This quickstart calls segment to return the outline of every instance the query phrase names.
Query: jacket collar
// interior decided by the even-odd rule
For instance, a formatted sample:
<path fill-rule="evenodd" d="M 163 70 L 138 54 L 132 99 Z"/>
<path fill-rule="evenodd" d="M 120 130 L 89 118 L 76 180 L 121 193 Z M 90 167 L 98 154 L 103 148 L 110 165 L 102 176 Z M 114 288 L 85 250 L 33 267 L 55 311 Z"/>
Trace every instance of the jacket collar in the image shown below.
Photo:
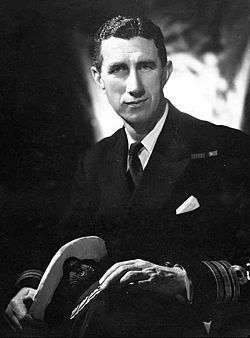
<path fill-rule="evenodd" d="M 154 150 L 145 169 L 141 183 L 130 198 L 130 192 L 128 187 L 126 175 L 127 167 L 127 148 L 128 150 L 127 140 L 124 128 L 120 129 L 114 136 L 116 140 L 113 148 L 108 151 L 106 163 L 102 174 L 106 200 L 103 205 L 109 206 L 113 203 L 114 205 L 123 207 L 129 204 L 132 209 L 136 208 L 149 209 L 157 209 L 161 207 L 163 203 L 170 199 L 175 184 L 179 177 L 182 175 L 190 160 L 190 153 L 189 146 L 183 136 L 182 127 L 179 121 L 179 112 L 170 102 L 168 115 L 162 130 L 155 145 Z"/>
<path fill-rule="evenodd" d="M 153 152 L 145 169 L 143 178 L 140 185 L 134 193 L 132 197 L 132 204 L 136 207 L 138 207 L 138 200 L 141 208 L 147 208 L 157 209 L 161 207 L 163 203 L 170 199 L 175 184 L 183 173 L 190 161 L 190 152 L 189 145 L 183 135 L 182 131 L 183 127 L 180 123 L 178 118 L 179 114 L 178 110 L 170 103 L 169 106 L 169 112 L 166 121 L 157 141 Z"/>

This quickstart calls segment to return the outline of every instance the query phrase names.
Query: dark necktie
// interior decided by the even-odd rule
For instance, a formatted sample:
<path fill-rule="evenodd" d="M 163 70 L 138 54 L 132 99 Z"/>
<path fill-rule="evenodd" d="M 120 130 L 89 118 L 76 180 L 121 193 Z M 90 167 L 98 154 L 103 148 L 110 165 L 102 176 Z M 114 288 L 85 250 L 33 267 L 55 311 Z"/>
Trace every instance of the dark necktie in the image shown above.
<path fill-rule="evenodd" d="M 131 144 L 128 155 L 129 155 L 129 168 L 130 174 L 135 186 L 136 187 L 139 183 L 142 177 L 143 173 L 143 168 L 140 160 L 138 154 L 142 147 L 143 147 L 142 143 L 138 142 L 136 142 Z"/>

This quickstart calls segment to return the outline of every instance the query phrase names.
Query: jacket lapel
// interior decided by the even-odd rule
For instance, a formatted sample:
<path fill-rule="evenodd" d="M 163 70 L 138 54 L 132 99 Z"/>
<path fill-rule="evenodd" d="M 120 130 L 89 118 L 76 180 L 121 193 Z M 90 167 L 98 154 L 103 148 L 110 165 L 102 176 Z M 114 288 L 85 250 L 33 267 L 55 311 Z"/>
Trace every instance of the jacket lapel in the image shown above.
<path fill-rule="evenodd" d="M 190 151 L 189 146 L 182 135 L 178 119 L 178 114 L 173 106 L 170 104 L 167 118 L 162 131 L 157 141 L 154 149 L 147 166 L 145 169 L 143 178 L 141 184 L 134 193 L 131 202 L 132 208 L 141 208 L 145 210 L 150 209 L 160 209 L 162 205 L 169 201 L 168 205 L 170 209 L 173 203 L 172 193 L 176 183 L 183 173 L 190 161 Z"/>
<path fill-rule="evenodd" d="M 101 176 L 102 191 L 104 195 L 102 203 L 102 207 L 107 210 L 112 209 L 112 205 L 119 209 L 119 207 L 123 208 L 128 202 L 130 197 L 130 193 L 126 174 L 127 166 L 127 148 L 128 150 L 127 140 L 124 127 L 117 132 L 116 136 L 116 140 L 112 149 L 109 149 Z"/>

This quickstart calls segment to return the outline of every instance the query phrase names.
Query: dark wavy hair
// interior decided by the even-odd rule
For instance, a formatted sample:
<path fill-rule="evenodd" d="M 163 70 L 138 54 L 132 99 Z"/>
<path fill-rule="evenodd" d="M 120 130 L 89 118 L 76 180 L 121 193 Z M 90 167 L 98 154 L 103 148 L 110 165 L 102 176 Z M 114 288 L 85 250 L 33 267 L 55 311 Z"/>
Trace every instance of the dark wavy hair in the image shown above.
<path fill-rule="evenodd" d="M 124 16 L 119 15 L 108 20 L 98 29 L 94 37 L 93 54 L 92 52 L 93 61 L 93 65 L 101 72 L 102 60 L 101 49 L 101 45 L 102 41 L 111 37 L 116 37 L 124 39 L 128 39 L 139 36 L 148 39 L 153 40 L 158 50 L 158 54 L 162 64 L 162 66 L 165 66 L 167 62 L 167 55 L 163 35 L 159 27 L 150 20 L 144 17 L 140 17 Z"/>

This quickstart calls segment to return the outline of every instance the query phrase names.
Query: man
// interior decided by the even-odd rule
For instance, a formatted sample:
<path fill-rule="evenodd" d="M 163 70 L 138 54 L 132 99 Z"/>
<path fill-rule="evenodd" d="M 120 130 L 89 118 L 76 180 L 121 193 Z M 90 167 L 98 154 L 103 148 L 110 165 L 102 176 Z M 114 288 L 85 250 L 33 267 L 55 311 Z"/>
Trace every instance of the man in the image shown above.
<path fill-rule="evenodd" d="M 111 105 L 124 122 L 124 127 L 108 138 L 101 141 L 87 154 L 79 171 L 78 182 L 84 194 L 80 194 L 82 235 L 96 234 L 105 240 L 111 261 L 117 262 L 109 267 L 99 281 L 101 289 L 106 291 L 75 318 L 72 336 L 197 336 L 206 335 L 203 323 L 212 321 L 212 332 L 221 332 L 220 328 L 226 323 L 236 305 L 243 311 L 243 303 L 248 293 L 246 271 L 236 264 L 246 266 L 250 243 L 249 232 L 250 182 L 248 172 L 250 165 L 249 138 L 239 131 L 198 120 L 179 111 L 163 96 L 163 88 L 172 71 L 172 64 L 167 58 L 161 30 L 146 18 L 118 16 L 106 22 L 96 34 L 94 62 L 91 70 L 96 83 L 105 93 Z M 19 324 L 21 306 L 25 314 L 22 289 L 6 311 Z"/>

